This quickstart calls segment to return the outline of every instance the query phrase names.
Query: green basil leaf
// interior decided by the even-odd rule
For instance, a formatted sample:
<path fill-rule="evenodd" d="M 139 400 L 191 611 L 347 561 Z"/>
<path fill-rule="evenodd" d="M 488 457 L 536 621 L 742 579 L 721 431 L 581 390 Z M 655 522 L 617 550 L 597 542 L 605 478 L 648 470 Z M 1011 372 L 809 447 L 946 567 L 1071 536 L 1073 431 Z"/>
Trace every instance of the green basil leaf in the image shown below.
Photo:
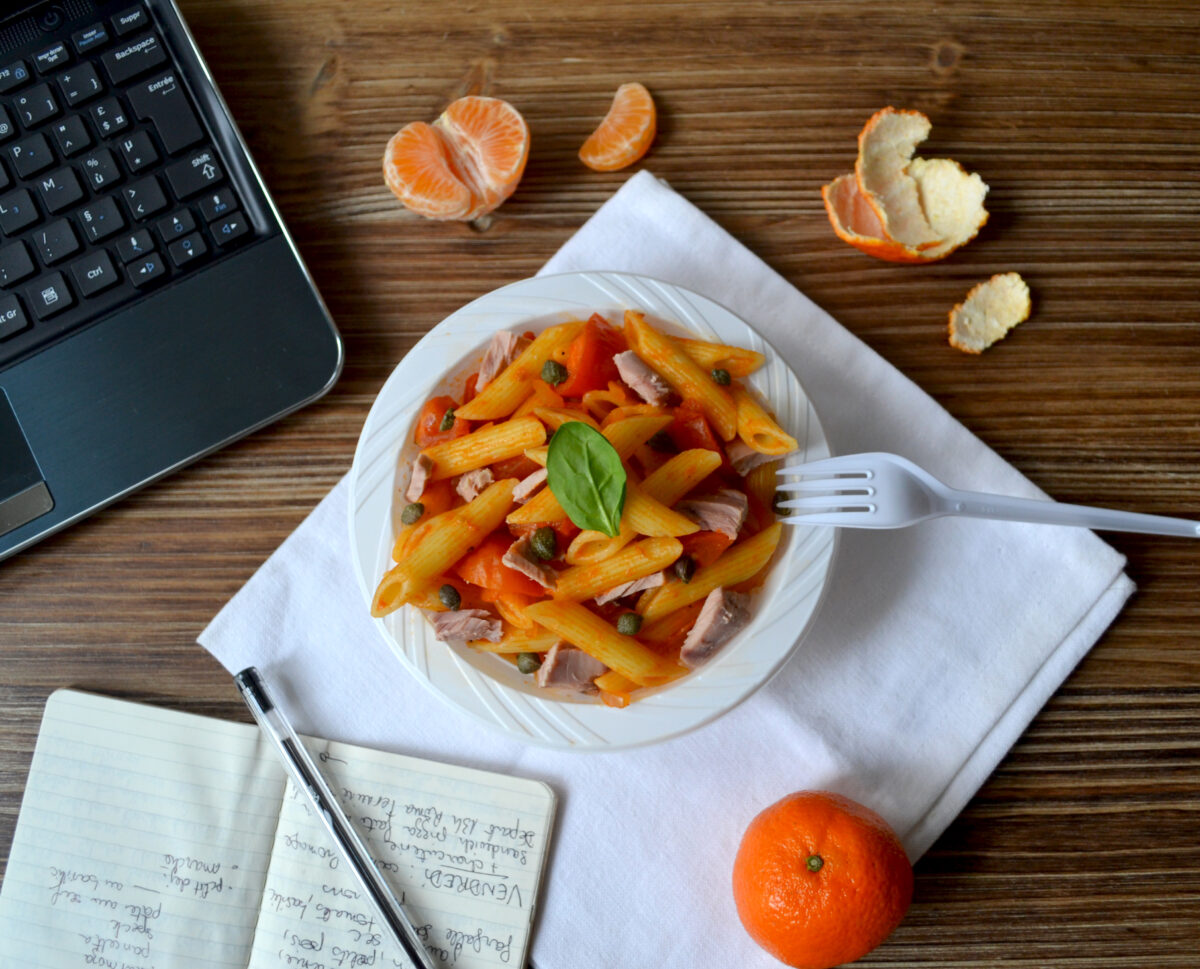
<path fill-rule="evenodd" d="M 582 529 L 598 531 L 614 538 L 618 533 L 626 494 L 626 472 L 617 452 L 604 436 L 583 422 L 571 421 L 560 426 L 551 439 L 547 457 L 547 484 L 573 523 Z"/>

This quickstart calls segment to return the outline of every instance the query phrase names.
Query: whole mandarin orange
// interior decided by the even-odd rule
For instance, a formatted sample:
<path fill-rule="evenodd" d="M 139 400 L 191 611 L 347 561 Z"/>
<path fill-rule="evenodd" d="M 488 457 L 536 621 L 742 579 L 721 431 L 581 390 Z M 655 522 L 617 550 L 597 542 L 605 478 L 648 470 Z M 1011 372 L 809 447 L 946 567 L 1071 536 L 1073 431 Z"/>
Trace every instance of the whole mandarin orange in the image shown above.
<path fill-rule="evenodd" d="M 899 924 L 912 901 L 913 871 L 898 837 L 881 817 L 862 805 L 834 793 L 817 791 L 794 793 L 771 805 L 751 821 L 742 839 L 733 867 L 732 887 L 739 917 L 750 936 L 769 953 L 795 969 L 827 969 L 858 959 L 880 944 Z"/>

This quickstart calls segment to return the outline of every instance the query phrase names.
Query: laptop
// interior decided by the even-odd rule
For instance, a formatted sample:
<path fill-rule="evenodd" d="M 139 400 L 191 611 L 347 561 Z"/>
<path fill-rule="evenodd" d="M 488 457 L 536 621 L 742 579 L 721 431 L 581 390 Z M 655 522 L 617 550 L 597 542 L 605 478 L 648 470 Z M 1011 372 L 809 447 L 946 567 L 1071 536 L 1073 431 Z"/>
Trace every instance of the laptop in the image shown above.
<path fill-rule="evenodd" d="M 344 355 L 340 338 L 177 9 L 170 0 L 57 0 L 46 4 L 0 3 L 0 560 L 96 510 L 321 396 L 339 376 Z"/>

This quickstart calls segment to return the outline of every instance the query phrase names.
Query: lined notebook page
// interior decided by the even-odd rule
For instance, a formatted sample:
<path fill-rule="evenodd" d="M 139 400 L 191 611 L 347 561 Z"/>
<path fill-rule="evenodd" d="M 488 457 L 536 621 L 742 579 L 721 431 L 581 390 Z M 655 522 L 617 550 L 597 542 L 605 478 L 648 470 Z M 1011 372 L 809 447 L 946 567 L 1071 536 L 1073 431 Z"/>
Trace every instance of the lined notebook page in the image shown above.
<path fill-rule="evenodd" d="M 62 690 L 48 699 L 0 896 L 0 966 L 28 969 L 65 969 L 91 965 L 119 969 L 244 969 L 258 912 L 286 778 L 256 728 Z"/>
<path fill-rule="evenodd" d="M 417 929 L 436 964 L 471 969 L 524 965 L 538 883 L 545 864 L 554 808 L 554 793 L 542 783 L 306 738 L 307 745 Z M 347 966 L 406 967 L 410 965 L 358 894 L 355 884 L 301 795 L 289 786 L 282 810 L 249 969 L 273 969 L 298 966 Z"/>

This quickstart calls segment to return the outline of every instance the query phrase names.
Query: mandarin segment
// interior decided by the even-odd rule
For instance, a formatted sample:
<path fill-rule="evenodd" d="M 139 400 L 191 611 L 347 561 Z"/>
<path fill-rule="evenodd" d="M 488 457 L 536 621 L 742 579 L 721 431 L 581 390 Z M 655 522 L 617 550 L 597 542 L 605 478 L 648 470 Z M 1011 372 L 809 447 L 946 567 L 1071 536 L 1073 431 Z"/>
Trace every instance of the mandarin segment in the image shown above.
<path fill-rule="evenodd" d="M 529 132 L 523 117 L 511 104 L 500 99 L 468 95 L 453 102 L 434 123 L 415 122 L 405 126 L 389 140 L 382 163 L 385 183 L 407 208 L 429 219 L 469 221 L 491 212 L 512 195 L 523 174 L 529 151 Z"/>
<path fill-rule="evenodd" d="M 1006 335 L 1014 327 L 1028 318 L 1031 310 L 1031 298 L 1028 286 L 1018 273 L 1010 272 L 995 275 L 971 289 L 962 303 L 956 305 L 949 314 L 949 343 L 964 352 L 978 354 Z"/>
<path fill-rule="evenodd" d="M 901 922 L 912 899 L 913 871 L 898 837 L 882 818 L 864 806 L 842 796 L 820 791 L 794 793 L 771 805 L 752 820 L 742 838 L 733 866 L 732 887 L 739 918 L 752 938 L 771 955 L 795 969 L 827 969 L 856 960 L 880 944 Z"/>
<path fill-rule="evenodd" d="M 657 115 L 654 101 L 648 90 L 640 83 L 632 82 L 620 85 L 606 116 L 580 149 L 579 156 L 585 165 L 597 171 L 617 171 L 641 159 L 648 150 L 656 134 Z"/>

